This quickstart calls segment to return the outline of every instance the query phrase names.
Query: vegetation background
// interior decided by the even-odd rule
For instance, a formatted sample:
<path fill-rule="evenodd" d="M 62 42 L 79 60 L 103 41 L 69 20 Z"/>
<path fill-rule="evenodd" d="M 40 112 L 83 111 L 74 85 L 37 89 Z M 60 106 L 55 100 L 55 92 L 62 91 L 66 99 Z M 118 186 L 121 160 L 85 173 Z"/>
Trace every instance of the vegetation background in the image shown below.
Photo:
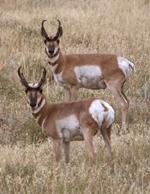
<path fill-rule="evenodd" d="M 97 194 L 106 193 L 111 194 L 135 193 L 146 194 L 150 193 L 150 89 L 150 0 L 125 0 L 127 1 L 113 0 L 106 1 L 100 0 L 33 0 L 0 0 L 0 194 L 42 194 L 88 194 L 92 193 Z M 47 58 L 44 52 L 44 45 L 40 33 L 40 27 L 42 19 L 47 19 L 46 28 L 52 36 L 57 30 L 57 17 L 62 21 L 64 34 L 61 40 L 61 46 L 63 53 L 112 53 L 123 56 L 134 62 L 136 66 L 136 72 L 130 78 L 126 86 L 126 93 L 130 100 L 129 123 L 129 133 L 119 136 L 116 134 L 120 125 L 120 111 L 112 95 L 107 91 L 100 90 L 100 91 L 80 90 L 80 99 L 90 96 L 97 96 L 107 101 L 113 105 L 116 111 L 116 121 L 113 128 L 112 137 L 112 142 L 115 164 L 115 170 L 114 174 L 110 174 L 110 168 L 107 163 L 108 157 L 103 141 L 100 135 L 96 136 L 94 142 L 96 148 L 97 156 L 96 164 L 91 167 L 88 162 L 88 158 L 86 152 L 83 142 L 78 142 L 72 143 L 71 152 L 71 161 L 69 165 L 65 165 L 64 160 L 56 164 L 53 154 L 52 146 L 42 134 L 41 130 L 35 122 L 27 105 L 24 90 L 19 81 L 17 74 L 17 68 L 22 64 L 26 76 L 30 81 L 37 80 L 41 73 L 41 65 L 45 66 L 49 72 L 50 79 L 50 72 L 47 63 Z M 50 101 L 54 102 L 63 101 L 64 94 L 62 88 L 49 80 L 45 87 L 44 91 Z"/>

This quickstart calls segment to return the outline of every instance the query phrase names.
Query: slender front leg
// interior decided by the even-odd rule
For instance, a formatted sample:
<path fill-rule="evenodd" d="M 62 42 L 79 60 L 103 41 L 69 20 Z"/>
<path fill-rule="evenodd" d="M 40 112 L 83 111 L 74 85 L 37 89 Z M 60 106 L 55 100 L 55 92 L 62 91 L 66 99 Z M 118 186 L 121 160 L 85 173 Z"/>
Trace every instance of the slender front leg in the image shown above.
<path fill-rule="evenodd" d="M 56 159 L 57 162 L 59 162 L 61 158 L 61 140 L 53 140 L 53 147 Z"/>
<path fill-rule="evenodd" d="M 65 90 L 64 93 L 64 100 L 67 102 L 71 100 L 71 92 L 69 87 L 65 86 L 64 89 Z"/>
<path fill-rule="evenodd" d="M 101 131 L 102 135 L 104 139 L 105 145 L 108 150 L 109 155 L 110 159 L 111 162 L 113 159 L 113 155 L 111 145 L 111 141 L 110 143 L 111 139 L 110 141 L 111 126 L 107 128 L 102 128 Z"/>
<path fill-rule="evenodd" d="M 65 162 L 68 163 L 69 163 L 70 157 L 69 158 L 70 152 L 70 142 L 63 142 L 64 150 L 65 158 Z"/>
<path fill-rule="evenodd" d="M 74 101 L 78 99 L 78 93 L 79 87 L 77 86 L 73 86 L 70 91 L 71 93 L 71 100 Z"/>

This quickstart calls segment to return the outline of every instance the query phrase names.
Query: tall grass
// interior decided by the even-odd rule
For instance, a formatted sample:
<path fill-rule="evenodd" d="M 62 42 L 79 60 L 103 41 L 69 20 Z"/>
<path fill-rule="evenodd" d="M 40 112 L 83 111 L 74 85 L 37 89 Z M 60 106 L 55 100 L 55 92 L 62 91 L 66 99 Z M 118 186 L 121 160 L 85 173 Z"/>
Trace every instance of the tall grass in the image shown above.
<path fill-rule="evenodd" d="M 150 134 L 149 130 L 150 122 L 149 120 L 150 116 L 150 66 L 149 62 L 150 56 L 150 0 L 129 0 L 125 1 L 113 0 L 106 1 L 98 0 L 75 0 L 77 1 L 67 0 L 63 1 L 57 0 L 37 0 L 33 1 L 27 0 L 0 0 L 0 7 L 0 103 L 0 193 L 4 194 L 13 193 L 17 194 L 32 193 L 40 194 L 83 193 L 150 193 Z M 54 158 L 51 143 L 50 146 L 32 117 L 30 110 L 27 106 L 24 90 L 19 82 L 17 74 L 17 68 L 22 64 L 26 77 L 31 81 L 38 79 L 41 72 L 41 66 L 45 66 L 50 75 L 42 39 L 40 35 L 40 27 L 42 19 L 47 19 L 46 28 L 50 35 L 55 33 L 57 29 L 57 17 L 61 20 L 63 26 L 64 32 L 61 42 L 62 53 L 114 53 L 126 57 L 135 63 L 136 67 L 136 73 L 130 77 L 126 86 L 126 93 L 130 100 L 130 109 L 128 118 L 129 122 L 129 129 L 130 133 L 122 136 L 116 135 L 120 123 L 120 112 L 115 100 L 109 91 L 101 91 L 80 90 L 80 100 L 89 96 L 97 96 L 107 101 L 113 105 L 116 111 L 116 121 L 114 125 L 112 136 L 112 142 L 115 164 L 115 171 L 113 175 L 108 164 L 108 156 L 101 137 L 96 136 L 94 141 L 97 153 L 97 157 L 96 164 L 91 167 L 88 162 L 88 158 L 83 143 L 79 142 L 73 143 L 71 155 L 71 163 L 66 166 L 63 159 L 60 164 L 56 164 Z M 63 89 L 52 82 L 48 82 L 43 90 L 51 102 L 63 101 L 64 96 Z"/>

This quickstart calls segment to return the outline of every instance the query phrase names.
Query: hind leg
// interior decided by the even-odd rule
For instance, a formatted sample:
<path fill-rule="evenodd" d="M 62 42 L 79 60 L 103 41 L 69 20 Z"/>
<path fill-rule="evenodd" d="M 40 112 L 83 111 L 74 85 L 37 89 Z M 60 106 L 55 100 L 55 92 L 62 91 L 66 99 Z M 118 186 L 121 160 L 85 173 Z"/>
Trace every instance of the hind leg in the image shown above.
<path fill-rule="evenodd" d="M 108 151 L 111 162 L 113 158 L 113 157 L 111 145 L 111 138 L 110 140 L 111 132 L 111 126 L 107 128 L 102 128 L 101 131 L 105 144 L 106 147 Z"/>
<path fill-rule="evenodd" d="M 123 87 L 124 81 L 121 81 L 116 83 L 111 81 L 112 82 L 108 82 L 107 85 L 108 88 L 112 93 L 117 101 L 120 105 L 121 106 L 122 118 L 122 129 L 125 130 L 126 130 L 127 126 L 126 125 L 127 116 L 129 105 L 128 100 L 126 98 L 124 93 L 123 92 Z"/>
<path fill-rule="evenodd" d="M 90 128 L 86 127 L 82 127 L 82 132 L 84 137 L 85 145 L 89 154 L 90 160 L 91 158 L 92 163 L 95 163 L 95 152 L 93 144 L 93 136 L 92 136 Z"/>

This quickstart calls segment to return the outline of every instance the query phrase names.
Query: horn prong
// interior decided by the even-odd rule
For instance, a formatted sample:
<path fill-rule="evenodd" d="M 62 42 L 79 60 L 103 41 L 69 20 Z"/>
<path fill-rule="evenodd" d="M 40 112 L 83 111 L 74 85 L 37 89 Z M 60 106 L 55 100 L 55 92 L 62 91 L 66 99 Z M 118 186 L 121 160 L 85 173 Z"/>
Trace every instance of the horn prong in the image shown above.
<path fill-rule="evenodd" d="M 21 65 L 18 69 L 18 74 L 20 78 L 20 80 L 23 86 L 24 85 L 27 89 L 29 87 L 28 83 L 25 78 L 22 72 L 21 71 L 21 67 L 22 69 Z"/>
<path fill-rule="evenodd" d="M 54 38 L 54 40 L 56 40 L 61 37 L 63 33 L 63 29 L 61 25 L 61 23 L 59 19 L 57 19 L 58 23 L 58 29 L 56 34 Z"/>
<path fill-rule="evenodd" d="M 38 84 L 39 89 L 45 82 L 46 76 L 46 71 L 45 67 L 43 67 L 43 71 L 42 76 Z"/>
<path fill-rule="evenodd" d="M 44 23 L 48 20 L 42 20 L 41 27 L 41 34 L 44 38 L 48 39 L 48 35 L 44 27 Z"/>

